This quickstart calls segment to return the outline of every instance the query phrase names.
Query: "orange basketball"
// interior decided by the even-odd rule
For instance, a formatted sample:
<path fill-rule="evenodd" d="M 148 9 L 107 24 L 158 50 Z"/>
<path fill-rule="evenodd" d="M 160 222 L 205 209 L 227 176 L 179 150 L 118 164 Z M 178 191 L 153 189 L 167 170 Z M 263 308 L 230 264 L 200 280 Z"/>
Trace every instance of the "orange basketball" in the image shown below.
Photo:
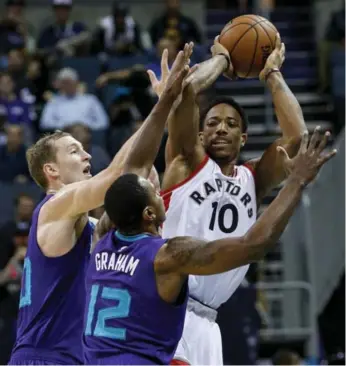
<path fill-rule="evenodd" d="M 219 41 L 229 52 L 236 75 L 241 78 L 257 78 L 260 72 L 263 68 L 268 57 L 275 47 L 277 29 L 272 23 L 263 17 L 255 15 L 242 15 L 230 21 L 223 29 L 220 35 Z"/>

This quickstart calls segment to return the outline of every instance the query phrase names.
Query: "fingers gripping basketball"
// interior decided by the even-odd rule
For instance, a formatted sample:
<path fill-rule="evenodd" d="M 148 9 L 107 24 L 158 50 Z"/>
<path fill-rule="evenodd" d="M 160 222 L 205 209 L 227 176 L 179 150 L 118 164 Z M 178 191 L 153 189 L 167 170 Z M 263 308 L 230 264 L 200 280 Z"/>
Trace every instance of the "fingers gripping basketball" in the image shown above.
<path fill-rule="evenodd" d="M 255 15 L 244 15 L 234 19 L 224 27 L 220 35 L 219 41 L 229 52 L 236 75 L 242 78 L 257 78 L 263 68 L 268 57 L 275 47 L 277 30 L 274 25 L 265 18 Z"/>

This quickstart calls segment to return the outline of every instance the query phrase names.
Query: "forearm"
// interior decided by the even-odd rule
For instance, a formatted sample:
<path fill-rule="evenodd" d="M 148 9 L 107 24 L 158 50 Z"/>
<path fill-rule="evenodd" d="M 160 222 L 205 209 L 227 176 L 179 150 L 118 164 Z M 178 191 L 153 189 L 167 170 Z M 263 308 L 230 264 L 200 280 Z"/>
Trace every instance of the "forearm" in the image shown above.
<path fill-rule="evenodd" d="M 279 193 L 275 199 L 263 213 L 257 221 L 247 233 L 244 238 L 245 246 L 249 262 L 261 259 L 270 248 L 278 241 L 301 197 L 303 186 L 300 181 L 292 177 L 289 177 L 283 189 Z"/>
<path fill-rule="evenodd" d="M 152 111 L 141 127 L 132 146 L 132 148 L 127 158 L 124 169 L 127 174 L 132 172 L 142 176 L 148 176 L 158 152 L 162 140 L 167 119 L 175 99 L 166 93 L 160 99 L 154 107 Z"/>
<path fill-rule="evenodd" d="M 180 154 L 187 156 L 191 154 L 195 149 L 196 143 L 198 142 L 199 122 L 199 110 L 195 99 L 195 95 L 192 89 L 192 87 L 188 86 L 183 93 L 181 102 L 175 110 L 170 113 L 168 124 L 168 129 L 171 152 L 173 156 Z"/>
<path fill-rule="evenodd" d="M 299 181 L 291 179 L 281 191 L 274 201 L 262 215 L 244 237 L 233 237 L 216 240 L 208 243 L 191 237 L 179 237 L 169 240 L 167 244 L 159 254 L 155 263 L 156 268 L 184 274 L 207 275 L 221 273 L 245 265 L 262 258 L 268 249 L 277 242 L 301 196 L 302 186 Z"/>
<path fill-rule="evenodd" d="M 301 107 L 297 99 L 292 92 L 285 81 L 281 73 L 277 72 L 272 72 L 269 76 L 266 84 L 271 92 L 274 105 L 278 121 L 284 138 L 300 137 L 306 131 L 306 127 Z"/>
<path fill-rule="evenodd" d="M 196 94 L 210 87 L 222 73 L 226 71 L 228 65 L 227 60 L 223 55 L 217 55 L 206 61 L 199 64 L 197 70 L 187 77 L 187 82 L 191 82 Z"/>
<path fill-rule="evenodd" d="M 109 218 L 106 212 L 104 212 L 97 224 L 94 231 L 90 252 L 94 252 L 93 251 L 98 241 L 110 230 L 114 227 Z"/>

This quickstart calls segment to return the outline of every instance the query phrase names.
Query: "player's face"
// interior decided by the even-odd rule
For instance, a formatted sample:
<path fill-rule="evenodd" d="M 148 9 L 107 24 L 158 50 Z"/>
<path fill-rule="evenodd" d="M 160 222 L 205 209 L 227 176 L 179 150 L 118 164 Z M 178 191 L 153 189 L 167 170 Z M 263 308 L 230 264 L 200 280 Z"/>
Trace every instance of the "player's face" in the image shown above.
<path fill-rule="evenodd" d="M 55 142 L 56 152 L 56 167 L 58 174 L 59 178 L 63 184 L 68 184 L 80 181 L 91 178 L 90 167 L 91 169 L 90 163 L 91 157 L 83 148 L 80 142 L 79 142 L 71 136 L 64 136 Z"/>
<path fill-rule="evenodd" d="M 210 109 L 204 121 L 204 126 L 202 134 L 202 141 L 207 153 L 211 158 L 216 160 L 221 159 L 227 159 L 231 161 L 235 160 L 238 157 L 241 146 L 246 142 L 246 134 L 242 133 L 242 121 L 240 115 L 234 108 L 227 104 L 219 104 Z"/>
<path fill-rule="evenodd" d="M 148 180 L 144 180 L 146 181 L 140 184 L 144 184 L 149 196 L 150 207 L 152 208 L 154 216 L 155 216 L 155 225 L 158 227 L 164 222 L 166 218 L 165 213 L 165 209 L 164 205 L 163 200 L 160 194 L 160 190 L 155 187 L 153 183 Z"/>

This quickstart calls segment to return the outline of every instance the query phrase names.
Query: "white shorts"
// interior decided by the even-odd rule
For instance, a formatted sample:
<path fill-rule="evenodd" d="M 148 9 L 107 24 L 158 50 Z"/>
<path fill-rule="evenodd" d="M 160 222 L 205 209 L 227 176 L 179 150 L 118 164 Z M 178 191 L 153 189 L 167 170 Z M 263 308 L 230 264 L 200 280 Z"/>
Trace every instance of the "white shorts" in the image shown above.
<path fill-rule="evenodd" d="M 221 333 L 218 324 L 214 321 L 203 316 L 197 315 L 195 311 L 188 310 L 186 313 L 184 328 L 182 337 L 179 343 L 175 354 L 174 359 L 183 361 L 191 365 L 223 365 L 222 346 Z"/>

